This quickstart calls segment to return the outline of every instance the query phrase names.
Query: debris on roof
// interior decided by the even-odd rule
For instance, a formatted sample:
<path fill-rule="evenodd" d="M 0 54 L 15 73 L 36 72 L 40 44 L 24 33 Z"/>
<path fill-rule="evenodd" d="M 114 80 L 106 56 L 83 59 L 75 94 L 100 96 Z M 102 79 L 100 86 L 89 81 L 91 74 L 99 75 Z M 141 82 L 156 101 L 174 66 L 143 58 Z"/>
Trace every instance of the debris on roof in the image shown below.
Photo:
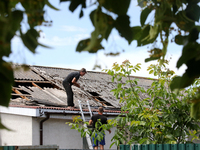
<path fill-rule="evenodd" d="M 63 87 L 62 82 L 67 75 L 72 72 L 78 70 L 69 69 L 48 67 L 38 66 L 30 66 L 30 69 L 26 71 L 21 68 L 17 66 L 18 69 L 14 70 L 15 84 L 12 89 L 12 96 L 10 104 L 11 105 L 43 106 L 60 107 L 67 107 L 67 96 Z M 84 87 L 84 91 L 72 85 L 72 87 L 74 94 L 74 102 L 76 107 L 78 107 L 78 100 L 80 100 L 85 106 L 88 99 L 91 107 L 95 107 L 102 106 L 108 109 L 120 109 L 121 105 L 118 98 L 117 100 L 110 91 L 116 86 L 116 82 L 111 82 L 111 76 L 105 73 L 99 72 L 87 71 L 87 74 L 78 80 L 79 84 Z M 151 83 L 152 81 L 146 78 L 132 77 L 132 79 L 139 78 L 140 80 L 138 81 L 139 85 L 147 88 Z"/>

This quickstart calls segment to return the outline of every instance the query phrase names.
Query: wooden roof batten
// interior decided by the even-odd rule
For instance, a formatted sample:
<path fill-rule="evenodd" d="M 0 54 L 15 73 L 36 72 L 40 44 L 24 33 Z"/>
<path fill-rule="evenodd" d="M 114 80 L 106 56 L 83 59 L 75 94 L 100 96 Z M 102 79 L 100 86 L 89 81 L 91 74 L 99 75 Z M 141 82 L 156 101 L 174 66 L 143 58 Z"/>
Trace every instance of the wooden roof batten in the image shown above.
<path fill-rule="evenodd" d="M 30 66 L 30 68 L 26 74 L 21 68 L 16 74 L 15 82 L 17 87 L 13 87 L 14 94 L 13 95 L 14 97 L 19 96 L 24 99 L 34 102 L 34 101 L 45 106 L 65 107 L 67 104 L 67 96 L 62 83 L 63 80 L 70 72 L 78 70 L 68 69 L 58 69 L 51 67 L 34 66 Z M 88 71 L 88 72 L 85 76 L 80 78 L 80 85 L 85 88 L 83 90 L 74 86 L 73 85 L 74 98 L 75 106 L 78 106 L 77 100 L 81 100 L 84 104 L 88 100 L 92 107 L 97 107 L 102 106 L 108 109 L 118 109 L 122 106 L 119 103 L 119 99 L 116 98 L 110 91 L 115 87 L 116 83 L 110 82 L 110 76 L 105 73 Z M 142 78 L 139 86 L 143 86 L 147 87 L 151 81 L 146 78 Z"/>
<path fill-rule="evenodd" d="M 28 98 L 17 89 L 16 88 L 12 88 L 12 92 L 13 91 L 17 94 L 22 98 L 28 100 L 26 101 L 30 101 L 30 99 Z"/>

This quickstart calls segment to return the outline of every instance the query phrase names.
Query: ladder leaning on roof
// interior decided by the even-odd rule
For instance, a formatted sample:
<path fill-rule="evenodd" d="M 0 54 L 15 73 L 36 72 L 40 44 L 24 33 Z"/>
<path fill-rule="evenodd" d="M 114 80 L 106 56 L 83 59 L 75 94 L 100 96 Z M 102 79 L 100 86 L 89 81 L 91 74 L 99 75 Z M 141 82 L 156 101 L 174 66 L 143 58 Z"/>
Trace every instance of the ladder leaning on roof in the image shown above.
<path fill-rule="evenodd" d="M 90 135 L 87 133 L 88 130 L 87 125 L 88 124 L 84 124 L 85 129 L 84 130 L 86 131 L 86 138 L 88 145 L 89 149 L 93 149 L 93 148 Z M 82 105 L 80 100 L 78 100 L 79 104 L 79 107 L 81 112 L 82 118 L 84 122 L 86 121 L 85 118 L 82 108 Z M 92 117 L 92 113 L 91 110 L 88 99 L 87 102 L 88 108 L 90 115 L 90 117 Z"/>

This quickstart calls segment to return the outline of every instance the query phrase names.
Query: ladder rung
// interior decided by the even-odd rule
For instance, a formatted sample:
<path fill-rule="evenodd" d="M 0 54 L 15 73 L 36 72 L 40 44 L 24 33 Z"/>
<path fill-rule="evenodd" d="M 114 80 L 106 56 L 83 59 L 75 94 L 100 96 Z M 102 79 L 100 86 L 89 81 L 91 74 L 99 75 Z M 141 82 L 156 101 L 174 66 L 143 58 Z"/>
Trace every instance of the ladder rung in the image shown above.
<path fill-rule="evenodd" d="M 93 149 L 91 139 L 89 134 L 87 133 L 86 132 L 86 137 L 89 149 Z M 85 121 L 85 119 L 82 107 L 81 101 L 79 100 L 78 100 L 81 113 L 84 123 Z M 92 118 L 92 113 L 90 108 L 89 101 L 87 101 L 87 103 L 90 115 Z M 86 128 L 83 130 L 87 131 L 89 127 L 90 129 L 90 126 L 87 126 L 85 123 L 84 125 Z"/>

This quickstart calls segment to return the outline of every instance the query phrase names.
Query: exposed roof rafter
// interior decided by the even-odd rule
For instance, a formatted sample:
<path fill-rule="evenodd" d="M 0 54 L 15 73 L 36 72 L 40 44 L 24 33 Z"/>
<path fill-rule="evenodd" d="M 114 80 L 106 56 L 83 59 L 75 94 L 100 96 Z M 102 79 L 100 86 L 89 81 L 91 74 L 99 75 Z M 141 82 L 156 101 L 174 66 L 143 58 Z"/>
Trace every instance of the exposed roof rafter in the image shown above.
<path fill-rule="evenodd" d="M 26 100 L 29 100 L 29 106 L 41 105 L 41 103 L 45 107 L 52 106 L 60 108 L 64 108 L 67 104 L 67 96 L 63 86 L 62 82 L 66 76 L 70 73 L 74 71 L 78 71 L 78 70 L 62 68 L 49 67 L 37 66 L 30 66 L 30 68 L 27 72 L 22 69 L 15 70 L 14 74 L 15 76 L 15 84 L 13 90 L 12 99 L 20 97 Z M 112 89 L 116 88 L 117 82 L 111 82 L 111 76 L 105 73 L 101 72 L 96 72 L 88 71 L 84 77 L 80 77 L 78 83 L 79 81 L 80 86 L 84 88 L 83 90 L 72 85 L 72 89 L 74 93 L 74 102 L 76 107 L 78 107 L 78 100 L 81 100 L 86 107 L 86 102 L 89 100 L 90 105 L 92 109 L 102 106 L 108 109 L 113 111 L 121 108 L 122 104 L 119 103 L 120 99 L 115 97 L 111 91 Z M 130 80 L 140 79 L 138 82 L 138 86 L 144 87 L 146 90 L 153 81 L 149 79 L 140 77 L 136 77 L 132 76 Z M 22 101 L 19 101 L 16 100 L 11 104 L 20 105 Z M 139 95 L 143 97 L 148 97 L 148 95 L 144 94 Z M 122 81 L 124 83 L 126 82 L 126 78 L 123 78 Z M 123 87 L 124 88 L 128 88 L 128 85 Z M 33 103 L 37 101 L 37 104 Z M 25 106 L 28 106 L 27 102 Z"/>
<path fill-rule="evenodd" d="M 29 99 L 25 96 L 23 95 L 25 94 L 23 94 L 18 90 L 16 88 L 12 88 L 12 92 L 13 91 L 17 94 L 22 98 L 28 100 L 26 101 L 30 101 L 30 99 Z"/>

